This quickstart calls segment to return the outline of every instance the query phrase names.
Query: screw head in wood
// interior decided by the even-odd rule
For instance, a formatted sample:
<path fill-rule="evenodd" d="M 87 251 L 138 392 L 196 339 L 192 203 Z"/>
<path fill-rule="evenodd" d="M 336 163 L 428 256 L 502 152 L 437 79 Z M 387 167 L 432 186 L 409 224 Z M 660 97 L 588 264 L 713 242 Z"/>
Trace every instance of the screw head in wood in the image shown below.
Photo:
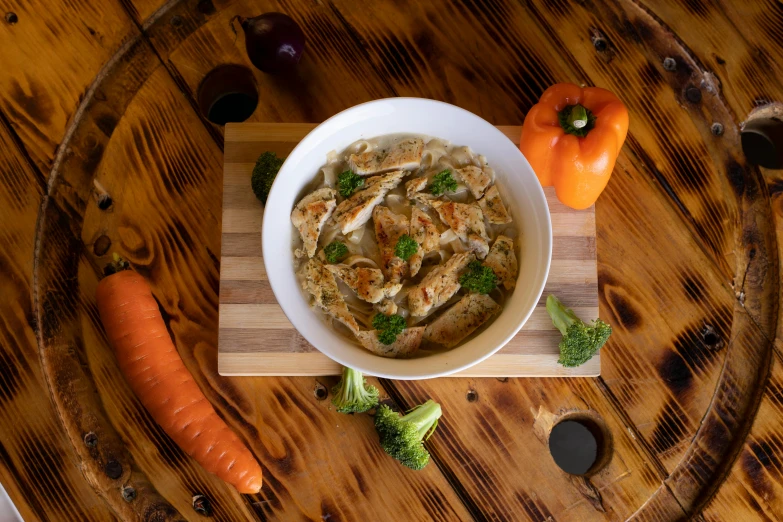
<path fill-rule="evenodd" d="M 98 440 L 98 439 L 97 435 L 93 432 L 88 432 L 84 437 L 84 442 L 87 447 L 92 448 L 96 446 L 97 446 Z"/>
<path fill-rule="evenodd" d="M 469 402 L 476 402 L 478 399 L 478 393 L 474 390 L 469 390 L 466 395 L 466 400 Z"/>
<path fill-rule="evenodd" d="M 663 61 L 663 66 L 664 70 L 671 72 L 675 71 L 677 67 L 676 61 L 671 57 L 666 57 Z"/>
<path fill-rule="evenodd" d="M 122 489 L 121 493 L 123 498 L 126 502 L 130 502 L 134 500 L 136 497 L 136 492 L 135 488 L 127 486 Z"/>
<path fill-rule="evenodd" d="M 711 126 L 711 131 L 713 135 L 718 136 L 722 136 L 724 132 L 724 128 L 722 124 L 718 122 L 714 122 Z"/>
<path fill-rule="evenodd" d="M 212 516 L 212 511 L 211 504 L 208 498 L 200 494 L 198 494 L 192 497 L 192 505 L 194 510 L 198 513 L 205 516 Z"/>

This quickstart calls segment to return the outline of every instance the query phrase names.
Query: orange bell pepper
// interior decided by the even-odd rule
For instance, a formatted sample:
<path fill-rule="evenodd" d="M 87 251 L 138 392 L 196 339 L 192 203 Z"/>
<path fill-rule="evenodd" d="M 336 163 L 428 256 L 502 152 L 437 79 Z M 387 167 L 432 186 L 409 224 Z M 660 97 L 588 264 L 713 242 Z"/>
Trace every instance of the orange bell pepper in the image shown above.
<path fill-rule="evenodd" d="M 585 209 L 595 202 L 607 184 L 628 131 L 629 119 L 626 107 L 616 96 L 607 90 L 595 87 L 582 88 L 573 84 L 564 83 L 551 86 L 542 95 L 538 103 L 531 108 L 524 121 L 520 142 L 520 149 L 533 168 L 542 186 L 554 186 L 558 199 L 567 206 L 576 209 Z"/>

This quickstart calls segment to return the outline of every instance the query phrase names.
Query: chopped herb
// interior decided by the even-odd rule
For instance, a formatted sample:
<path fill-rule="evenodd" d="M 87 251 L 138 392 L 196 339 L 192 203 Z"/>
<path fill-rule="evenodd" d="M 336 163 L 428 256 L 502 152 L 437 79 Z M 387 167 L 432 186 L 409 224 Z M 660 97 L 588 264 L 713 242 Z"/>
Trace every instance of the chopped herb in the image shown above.
<path fill-rule="evenodd" d="M 333 241 L 333 242 L 326 246 L 324 249 L 325 256 L 328 262 L 333 264 L 337 263 L 343 259 L 347 256 L 349 252 L 347 246 L 341 242 L 337 241 Z"/>
<path fill-rule="evenodd" d="M 451 169 L 446 169 L 435 175 L 430 184 L 430 190 L 432 194 L 438 196 L 446 192 L 454 192 L 457 188 L 457 183 L 451 173 Z"/>
<path fill-rule="evenodd" d="M 487 294 L 493 290 L 497 285 L 497 277 L 490 267 L 485 266 L 477 261 L 472 261 L 468 266 L 468 271 L 461 275 L 459 279 L 460 284 L 469 291 L 483 294 Z"/>
<path fill-rule="evenodd" d="M 338 191 L 340 195 L 347 198 L 357 189 L 364 185 L 364 178 L 349 170 L 347 170 L 338 175 Z"/>
<path fill-rule="evenodd" d="M 388 316 L 383 314 L 376 314 L 373 318 L 372 325 L 378 332 L 378 338 L 381 343 L 387 345 L 393 344 L 398 336 L 407 326 L 405 319 L 401 316 L 397 315 L 392 315 Z"/>
<path fill-rule="evenodd" d="M 395 248 L 395 255 L 400 258 L 406 261 L 414 254 L 418 251 L 419 244 L 408 234 L 404 234 L 399 238 Z"/>

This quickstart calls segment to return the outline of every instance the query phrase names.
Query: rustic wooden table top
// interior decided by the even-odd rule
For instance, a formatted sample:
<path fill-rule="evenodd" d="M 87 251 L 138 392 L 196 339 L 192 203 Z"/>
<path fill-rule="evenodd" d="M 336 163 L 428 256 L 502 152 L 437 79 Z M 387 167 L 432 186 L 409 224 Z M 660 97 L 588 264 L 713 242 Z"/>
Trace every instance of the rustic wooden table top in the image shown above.
<path fill-rule="evenodd" d="M 66 2 L 0 0 L 0 290 L 0 479 L 26 520 L 203 519 L 193 508 L 193 496 L 204 495 L 217 520 L 674 520 L 690 516 L 709 521 L 780 520 L 783 502 L 783 353 L 780 346 L 778 245 L 783 174 L 747 164 L 739 146 L 739 125 L 754 107 L 783 97 L 783 7 L 776 1 L 594 0 L 488 0 L 379 2 L 339 0 L 83 0 Z M 249 121 L 318 122 L 356 103 L 388 96 L 422 96 L 455 103 L 496 124 L 518 125 L 545 87 L 560 80 L 602 86 L 615 91 L 630 107 L 631 129 L 611 181 L 596 207 L 600 310 L 615 332 L 602 353 L 602 377 L 569 380 L 459 378 L 412 382 L 375 381 L 401 409 L 433 397 L 442 404 L 446 417 L 429 443 L 434 462 L 420 473 L 407 470 L 381 452 L 368 415 L 338 415 L 321 394 L 336 378 L 222 378 L 216 370 L 223 130 L 200 114 L 195 94 L 204 75 L 221 63 L 249 64 L 242 36 L 231 33 L 230 18 L 275 10 L 286 12 L 301 24 L 309 43 L 296 78 L 282 79 L 255 72 L 261 101 Z M 264 467 L 265 486 L 259 495 L 243 496 L 202 469 L 158 428 L 123 381 L 98 321 L 93 294 L 108 250 L 125 252 L 137 270 L 150 280 L 184 361 L 219 412 L 250 446 Z M 588 477 L 570 476 L 555 466 L 547 446 L 547 430 L 564 414 L 598 417 L 611 435 L 606 467 Z M 112 182 L 112 205 L 98 205 L 92 184 L 95 178 Z M 122 499 L 125 486 L 136 488 L 134 500 Z"/>

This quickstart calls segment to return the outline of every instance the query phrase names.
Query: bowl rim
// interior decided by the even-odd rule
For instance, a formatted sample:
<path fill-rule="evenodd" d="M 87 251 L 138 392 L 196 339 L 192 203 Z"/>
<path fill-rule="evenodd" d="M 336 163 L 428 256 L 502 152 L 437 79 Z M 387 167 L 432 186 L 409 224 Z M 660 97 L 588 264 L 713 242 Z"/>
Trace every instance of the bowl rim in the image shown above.
<path fill-rule="evenodd" d="M 505 346 L 521 330 L 537 307 L 546 285 L 551 267 L 553 243 L 553 233 L 550 211 L 543 188 L 540 183 L 536 183 L 534 191 L 544 204 L 545 215 L 543 236 L 547 243 L 546 260 L 540 284 L 536 290 L 534 304 L 524 315 L 517 325 L 491 350 L 465 364 L 447 367 L 441 370 L 420 372 L 404 375 L 375 371 L 366 371 L 352 363 L 348 364 L 341 356 L 325 352 L 307 335 L 296 326 L 297 320 L 289 314 L 278 297 L 279 293 L 284 290 L 274 278 L 268 277 L 269 284 L 281 309 L 295 330 L 320 353 L 343 366 L 355 368 L 368 375 L 397 380 L 421 380 L 449 376 L 472 367 L 494 355 Z M 401 103 L 412 102 L 438 105 L 484 122 L 497 133 L 500 138 L 508 140 L 513 145 L 509 138 L 493 124 L 474 113 L 450 103 L 426 98 L 412 97 L 390 97 L 368 101 L 346 108 L 318 124 L 301 139 L 286 158 L 280 170 L 284 168 L 287 161 L 300 149 L 308 146 L 308 141 L 324 131 L 328 123 L 340 119 L 353 112 L 359 112 L 371 105 L 386 103 Z M 274 219 L 267 219 L 267 211 L 270 207 L 265 204 L 262 222 L 262 258 L 266 273 L 270 274 L 267 262 L 268 257 L 263 253 L 273 246 L 266 244 L 270 235 L 263 232 Z M 277 188 L 282 185 L 277 177 L 271 186 L 268 200 L 272 200 Z M 516 148 L 522 160 L 532 172 L 534 172 L 526 157 Z M 371 354 L 379 360 L 394 360 Z"/>

